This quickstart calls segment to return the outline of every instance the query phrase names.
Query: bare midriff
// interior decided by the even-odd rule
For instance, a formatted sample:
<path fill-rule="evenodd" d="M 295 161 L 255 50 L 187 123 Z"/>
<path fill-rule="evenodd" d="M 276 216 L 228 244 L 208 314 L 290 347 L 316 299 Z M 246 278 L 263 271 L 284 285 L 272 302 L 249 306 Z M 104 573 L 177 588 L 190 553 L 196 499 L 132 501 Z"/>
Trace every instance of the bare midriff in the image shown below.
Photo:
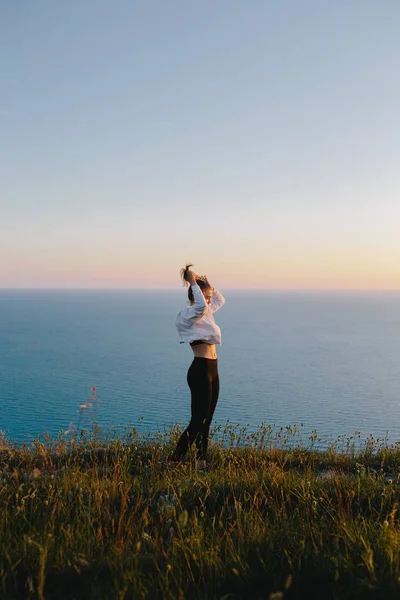
<path fill-rule="evenodd" d="M 195 357 L 214 359 L 218 358 L 217 357 L 216 348 L 214 344 L 213 344 L 202 343 L 191 347 L 193 351 Z"/>

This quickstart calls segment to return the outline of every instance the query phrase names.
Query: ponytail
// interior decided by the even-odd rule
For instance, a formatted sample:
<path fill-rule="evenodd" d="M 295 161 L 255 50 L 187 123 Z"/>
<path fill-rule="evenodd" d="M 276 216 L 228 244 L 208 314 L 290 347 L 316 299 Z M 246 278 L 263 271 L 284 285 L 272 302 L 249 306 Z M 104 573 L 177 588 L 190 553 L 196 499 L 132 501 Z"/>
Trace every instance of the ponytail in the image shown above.
<path fill-rule="evenodd" d="M 187 277 L 188 272 L 193 265 L 192 263 L 187 263 L 185 267 L 181 269 L 180 274 L 182 281 L 184 287 L 187 287 L 189 284 Z"/>

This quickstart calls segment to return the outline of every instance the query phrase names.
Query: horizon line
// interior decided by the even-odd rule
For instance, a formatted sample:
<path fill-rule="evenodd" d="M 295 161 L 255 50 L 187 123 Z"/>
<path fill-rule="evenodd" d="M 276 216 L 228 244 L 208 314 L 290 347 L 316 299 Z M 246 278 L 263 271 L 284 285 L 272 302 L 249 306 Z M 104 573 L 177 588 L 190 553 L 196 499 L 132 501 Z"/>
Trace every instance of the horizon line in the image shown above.
<path fill-rule="evenodd" d="M 180 288 L 162 287 L 123 287 L 119 288 L 115 287 L 0 287 L 0 292 L 9 291 L 62 291 L 66 292 L 71 291 L 105 291 L 109 292 L 116 291 L 163 291 L 167 292 L 184 291 L 188 288 L 181 286 Z M 315 288 L 311 287 L 303 288 L 259 288 L 253 287 L 241 288 L 225 287 L 221 286 L 221 289 L 229 291 L 240 292 L 292 292 L 372 292 L 383 293 L 381 292 L 393 293 L 400 292 L 400 288 Z"/>

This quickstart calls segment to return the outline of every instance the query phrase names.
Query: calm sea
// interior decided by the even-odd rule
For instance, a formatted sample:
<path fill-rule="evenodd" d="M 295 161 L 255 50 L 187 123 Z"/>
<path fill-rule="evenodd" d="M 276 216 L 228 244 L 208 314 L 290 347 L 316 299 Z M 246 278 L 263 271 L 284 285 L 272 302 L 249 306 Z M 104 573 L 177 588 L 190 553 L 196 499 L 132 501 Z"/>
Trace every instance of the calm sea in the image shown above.
<path fill-rule="evenodd" d="M 8 438 L 19 442 L 48 432 L 53 435 L 66 430 L 70 422 L 78 424 L 78 408 L 90 395 L 92 386 L 96 386 L 98 397 L 97 422 L 104 427 L 135 425 L 153 432 L 176 422 L 183 424 L 189 419 L 189 394 L 186 382 L 186 372 L 192 356 L 189 346 L 180 344 L 175 328 L 175 315 L 185 302 L 185 291 L 20 291 L 2 290 L 0 294 L 0 428 Z M 333 293 L 243 292 L 226 291 L 226 305 L 215 315 L 223 334 L 223 344 L 219 349 L 221 392 L 214 424 L 232 423 L 254 427 L 263 422 L 277 427 L 298 424 L 306 441 L 314 428 L 322 438 L 330 439 L 360 431 L 362 440 L 370 434 L 394 441 L 400 439 L 400 293 Z"/>

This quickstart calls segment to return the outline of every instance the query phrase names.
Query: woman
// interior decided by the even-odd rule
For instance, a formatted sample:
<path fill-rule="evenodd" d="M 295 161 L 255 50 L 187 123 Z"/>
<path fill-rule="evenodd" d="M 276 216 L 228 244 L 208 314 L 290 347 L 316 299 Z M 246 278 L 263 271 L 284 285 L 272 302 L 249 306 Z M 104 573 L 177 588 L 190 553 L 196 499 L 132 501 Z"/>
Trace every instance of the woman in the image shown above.
<path fill-rule="evenodd" d="M 218 399 L 219 387 L 218 364 L 216 350 L 216 345 L 221 343 L 221 330 L 215 323 L 213 314 L 225 303 L 224 297 L 208 283 L 207 276 L 199 276 L 190 270 L 191 264 L 181 270 L 181 275 L 184 285 L 189 285 L 188 296 L 190 304 L 178 314 L 176 324 L 182 343 L 186 342 L 190 344 L 194 357 L 187 374 L 187 379 L 191 394 L 191 421 L 179 439 L 176 449 L 171 459 L 178 462 L 184 457 L 192 443 L 195 442 L 197 450 L 198 467 L 202 469 L 206 468 L 206 456 L 210 426 Z"/>

